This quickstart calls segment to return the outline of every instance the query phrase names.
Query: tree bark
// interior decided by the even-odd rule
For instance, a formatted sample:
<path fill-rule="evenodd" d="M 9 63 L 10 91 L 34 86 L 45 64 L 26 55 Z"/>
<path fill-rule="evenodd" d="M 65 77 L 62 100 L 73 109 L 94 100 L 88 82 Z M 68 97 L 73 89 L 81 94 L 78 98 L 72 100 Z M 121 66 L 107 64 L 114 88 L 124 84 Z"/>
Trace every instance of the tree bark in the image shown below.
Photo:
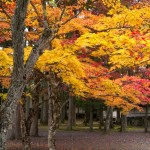
<path fill-rule="evenodd" d="M 61 92 L 61 88 L 60 79 L 58 78 L 57 77 L 55 73 L 51 72 L 49 74 L 49 81 L 47 82 L 48 88 L 48 146 L 49 150 L 56 150 L 55 141 L 54 137 L 56 132 L 56 130 L 58 127 L 60 116 L 60 114 L 62 102 L 60 98 L 61 98 L 60 94 Z"/>
<path fill-rule="evenodd" d="M 66 105 L 64 105 L 61 112 L 60 117 L 60 123 L 64 123 L 66 114 Z"/>
<path fill-rule="evenodd" d="M 42 103 L 41 114 L 40 119 L 40 123 L 43 125 L 48 125 L 48 101 L 46 101 L 48 98 L 46 94 L 45 94 L 43 98 L 44 102 Z"/>
<path fill-rule="evenodd" d="M 26 118 L 26 107 L 25 106 L 26 100 L 25 96 L 22 101 L 21 110 L 21 126 L 22 138 L 23 150 L 31 150 L 31 146 L 30 135 L 30 128 L 31 122 L 28 121 L 30 120 Z"/>
<path fill-rule="evenodd" d="M 39 96 L 37 95 L 33 97 L 32 102 L 33 111 L 34 115 L 33 113 L 32 123 L 31 126 L 30 135 L 36 137 L 38 136 L 38 124 L 39 110 Z"/>
<path fill-rule="evenodd" d="M 20 139 L 21 137 L 21 119 L 20 108 L 20 104 L 18 104 L 16 110 L 15 124 L 14 131 L 15 129 L 15 139 Z"/>

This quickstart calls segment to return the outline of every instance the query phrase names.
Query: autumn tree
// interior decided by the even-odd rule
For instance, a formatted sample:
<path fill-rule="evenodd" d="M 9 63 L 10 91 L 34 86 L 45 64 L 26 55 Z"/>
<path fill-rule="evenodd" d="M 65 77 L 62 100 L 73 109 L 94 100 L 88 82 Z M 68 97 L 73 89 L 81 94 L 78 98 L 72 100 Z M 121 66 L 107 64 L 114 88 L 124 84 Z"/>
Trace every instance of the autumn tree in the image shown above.
<path fill-rule="evenodd" d="M 8 93 L 7 97 L 7 101 L 6 101 L 2 103 L 0 112 L 1 116 L 0 125 L 1 129 L 0 144 L 1 150 L 7 149 L 6 148 L 6 141 L 8 128 L 12 120 L 12 115 L 16 107 L 17 101 L 20 99 L 27 82 L 29 78 L 32 73 L 32 70 L 36 62 L 41 54 L 43 53 L 44 49 L 48 47 L 50 42 L 54 39 L 61 25 L 67 23 L 73 17 L 77 17 L 76 16 L 78 13 L 72 16 L 68 15 L 66 19 L 62 21 L 65 11 L 66 7 L 58 8 L 58 19 L 56 19 L 53 23 L 52 19 L 48 20 L 46 12 L 48 8 L 51 8 L 53 10 L 57 11 L 57 8 L 52 7 L 50 3 L 50 7 L 48 7 L 47 2 L 43 0 L 38 2 L 37 6 L 40 5 L 40 7 L 42 14 L 41 16 L 42 20 L 42 25 L 38 25 L 41 27 L 39 31 L 40 31 L 37 37 L 32 50 L 27 60 L 24 65 L 24 51 L 25 41 L 24 39 L 26 35 L 25 32 L 25 27 L 26 19 L 30 18 L 30 13 L 32 12 L 28 11 L 28 9 L 32 4 L 33 1 L 29 2 L 28 0 L 17 0 L 16 2 L 12 1 L 6 2 L 8 1 L 3 0 L 2 2 L 1 0 L 1 13 L 3 13 L 6 19 L 5 21 L 9 20 L 8 25 L 9 23 L 9 25 L 8 29 L 11 25 L 12 33 L 12 40 L 14 52 L 13 53 L 13 70 L 11 82 Z M 8 12 L 8 7 L 6 7 L 7 9 L 4 9 L 4 5 L 8 5 L 8 4 L 12 6 L 13 5 L 14 6 L 11 12 L 10 11 Z M 80 12 L 81 8 L 83 8 L 83 3 L 79 1 L 78 5 L 77 12 Z M 10 22 L 11 17 L 11 13 L 13 17 L 12 22 Z M 34 12 L 37 13 L 36 11 L 36 7 L 33 8 Z M 35 33 L 37 29 L 38 28 L 35 28 Z M 37 25 L 39 24 L 37 21 Z M 35 15 L 39 16 L 38 14 Z M 32 16 L 31 19 L 33 19 Z"/>

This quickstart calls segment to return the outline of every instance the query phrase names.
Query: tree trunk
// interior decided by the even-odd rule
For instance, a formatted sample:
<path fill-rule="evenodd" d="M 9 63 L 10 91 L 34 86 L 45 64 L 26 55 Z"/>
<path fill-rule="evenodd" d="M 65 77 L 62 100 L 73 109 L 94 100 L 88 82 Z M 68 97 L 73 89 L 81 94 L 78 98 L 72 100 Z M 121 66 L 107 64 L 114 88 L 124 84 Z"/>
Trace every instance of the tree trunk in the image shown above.
<path fill-rule="evenodd" d="M 8 96 L 7 101 L 4 102 L 1 107 L 0 114 L 1 118 L 0 119 L 0 132 L 1 130 L 0 137 L 0 150 L 5 150 L 7 149 L 6 144 L 8 131 L 10 126 L 11 125 L 13 116 L 17 105 L 16 100 L 18 100 L 21 96 L 21 94 L 23 90 L 23 86 L 19 86 L 19 87 L 12 84 L 8 93 Z"/>
<path fill-rule="evenodd" d="M 22 138 L 23 150 L 31 150 L 31 146 L 30 135 L 30 126 L 28 120 L 27 122 L 26 114 L 25 99 L 24 97 L 22 104 L 21 111 L 21 126 Z"/>
<path fill-rule="evenodd" d="M 73 102 L 72 111 L 72 125 L 75 126 L 76 124 L 76 109 L 75 98 L 73 98 Z"/>
<path fill-rule="evenodd" d="M 65 118 L 66 113 L 65 115 L 66 111 L 65 108 L 66 110 L 66 104 L 62 109 L 60 116 L 60 123 L 64 123 L 65 119 Z"/>
<path fill-rule="evenodd" d="M 68 117 L 68 129 L 71 130 L 72 130 L 72 127 L 75 123 L 75 116 L 73 115 L 75 115 L 74 111 L 75 107 L 74 104 L 75 106 L 74 102 L 74 98 L 73 97 L 69 95 L 69 104 Z"/>
<path fill-rule="evenodd" d="M 113 117 L 113 109 L 112 107 L 111 115 L 110 128 L 113 129 L 114 128 Z"/>
<path fill-rule="evenodd" d="M 117 108 L 117 118 L 116 123 L 119 124 L 120 124 L 121 121 L 120 110 L 121 109 Z"/>
<path fill-rule="evenodd" d="M 46 101 L 48 98 L 46 94 L 45 94 L 43 98 L 44 100 L 43 104 L 42 102 L 41 114 L 40 119 L 40 123 L 43 125 L 48 125 L 48 101 Z"/>
<path fill-rule="evenodd" d="M 85 108 L 85 110 L 84 123 L 86 127 L 89 122 L 90 118 L 89 105 L 86 105 Z"/>
<path fill-rule="evenodd" d="M 91 99 L 90 104 L 90 118 L 89 123 L 90 131 L 93 131 L 93 101 Z"/>
<path fill-rule="evenodd" d="M 103 110 L 103 108 L 102 104 L 100 104 L 99 109 L 99 129 L 102 129 L 102 127 L 104 124 Z"/>
<path fill-rule="evenodd" d="M 121 117 L 121 132 L 126 132 L 127 124 L 127 119 L 126 115 L 122 114 Z"/>
<path fill-rule="evenodd" d="M 57 77 L 55 73 L 51 72 L 49 74 L 49 81 L 47 82 L 48 88 L 48 146 L 49 150 L 56 150 L 55 141 L 54 137 L 56 132 L 56 130 L 58 127 L 60 116 L 60 114 L 62 102 L 60 98 L 61 98 L 61 88 L 60 79 L 58 78 Z"/>
<path fill-rule="evenodd" d="M 105 125 L 104 129 L 105 133 L 109 133 L 108 132 L 110 129 L 111 115 L 112 111 L 112 107 L 110 106 L 108 106 L 107 109 L 106 116 Z"/>
<path fill-rule="evenodd" d="M 32 120 L 31 128 L 30 135 L 36 137 L 38 136 L 38 124 L 39 110 L 39 99 L 38 95 L 35 97 L 33 97 L 32 102 L 32 107 L 34 108 L 32 108 L 34 112 L 34 114 Z"/>
<path fill-rule="evenodd" d="M 20 139 L 21 137 L 21 119 L 20 108 L 20 104 L 18 104 L 16 109 L 16 113 L 15 124 L 14 131 L 15 129 L 15 139 Z"/>
<path fill-rule="evenodd" d="M 145 119 L 145 132 L 148 132 L 148 103 L 146 106 Z"/>

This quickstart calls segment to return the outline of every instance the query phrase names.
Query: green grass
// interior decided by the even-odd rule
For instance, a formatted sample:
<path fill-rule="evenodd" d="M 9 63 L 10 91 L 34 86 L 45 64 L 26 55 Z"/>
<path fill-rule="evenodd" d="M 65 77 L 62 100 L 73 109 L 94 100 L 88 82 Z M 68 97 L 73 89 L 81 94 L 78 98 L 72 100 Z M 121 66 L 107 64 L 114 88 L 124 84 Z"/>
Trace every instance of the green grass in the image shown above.
<path fill-rule="evenodd" d="M 82 120 L 77 120 L 76 123 L 76 125 L 72 127 L 72 131 L 89 131 L 90 129 L 89 124 L 87 124 L 87 126 L 84 125 Z M 140 131 L 144 130 L 144 127 L 140 127 L 128 126 L 127 129 L 127 131 Z M 66 122 L 60 124 L 58 130 L 59 131 L 69 131 L 67 127 L 67 121 L 64 121 Z M 102 129 L 99 129 L 99 127 L 98 122 L 93 122 L 93 130 L 96 131 L 102 131 L 103 129 L 105 127 L 102 127 Z M 114 128 L 109 131 L 117 132 L 120 131 L 120 125 L 114 125 Z M 48 128 L 47 126 L 39 125 L 39 127 L 40 129 L 45 131 L 49 129 Z"/>

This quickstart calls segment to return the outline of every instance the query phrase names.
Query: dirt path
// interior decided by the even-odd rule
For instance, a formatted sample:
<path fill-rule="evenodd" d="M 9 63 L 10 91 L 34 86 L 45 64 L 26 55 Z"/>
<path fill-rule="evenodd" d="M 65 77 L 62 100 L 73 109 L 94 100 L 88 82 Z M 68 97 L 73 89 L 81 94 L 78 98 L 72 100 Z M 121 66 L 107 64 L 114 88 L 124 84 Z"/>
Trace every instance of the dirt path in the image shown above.
<path fill-rule="evenodd" d="M 108 134 L 104 134 L 101 132 L 91 132 L 73 131 L 58 131 L 56 135 L 56 142 L 57 150 L 150 150 L 150 133 L 137 132 L 133 132 L 123 133 L 115 132 Z M 40 132 L 41 136 L 41 137 L 36 138 L 32 138 L 32 146 L 33 150 L 48 150 L 47 145 L 47 139 L 46 137 L 47 133 L 45 132 Z M 9 150 L 21 150 L 21 142 L 19 141 L 13 140 L 15 141 L 10 141 L 8 142 Z"/>

